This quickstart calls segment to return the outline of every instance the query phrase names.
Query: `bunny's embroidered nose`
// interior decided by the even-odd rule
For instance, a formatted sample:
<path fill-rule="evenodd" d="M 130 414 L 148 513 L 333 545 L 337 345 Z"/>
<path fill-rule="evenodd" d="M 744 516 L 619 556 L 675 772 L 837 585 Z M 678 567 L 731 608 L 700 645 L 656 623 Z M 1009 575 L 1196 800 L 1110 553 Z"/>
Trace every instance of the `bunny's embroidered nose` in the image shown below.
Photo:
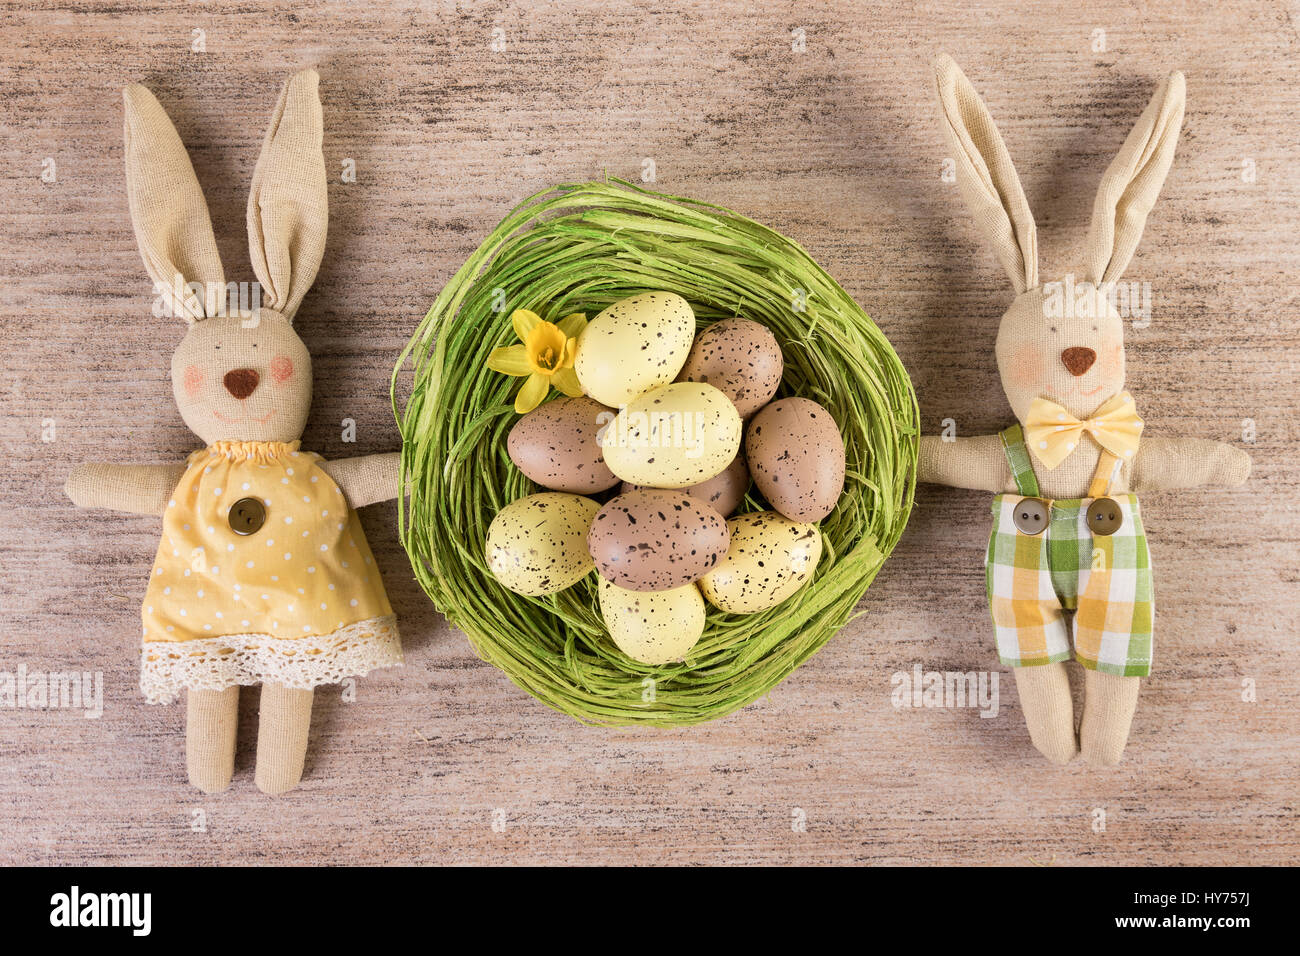
<path fill-rule="evenodd" d="M 253 393 L 259 382 L 259 374 L 253 369 L 244 368 L 232 370 L 226 373 L 223 379 L 225 387 L 230 394 L 239 400 L 243 400 Z"/>
<path fill-rule="evenodd" d="M 1081 376 L 1089 370 L 1096 360 L 1096 353 L 1093 349 L 1084 347 L 1072 347 L 1064 350 L 1061 354 L 1061 360 L 1069 372 L 1074 376 Z"/>

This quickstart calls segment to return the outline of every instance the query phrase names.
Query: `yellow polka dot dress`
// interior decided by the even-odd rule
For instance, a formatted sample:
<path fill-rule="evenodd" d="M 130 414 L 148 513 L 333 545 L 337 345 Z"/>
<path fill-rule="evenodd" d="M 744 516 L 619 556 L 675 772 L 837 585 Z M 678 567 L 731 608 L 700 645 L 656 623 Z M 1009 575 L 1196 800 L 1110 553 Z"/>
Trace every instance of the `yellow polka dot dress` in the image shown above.
<path fill-rule="evenodd" d="M 174 700 L 183 688 L 212 689 L 267 682 L 307 689 L 403 662 L 393 613 L 357 516 L 315 454 L 299 451 L 299 442 L 222 442 L 193 454 L 164 515 L 163 536 L 144 601 L 141 688 L 149 702 L 165 703 Z"/>

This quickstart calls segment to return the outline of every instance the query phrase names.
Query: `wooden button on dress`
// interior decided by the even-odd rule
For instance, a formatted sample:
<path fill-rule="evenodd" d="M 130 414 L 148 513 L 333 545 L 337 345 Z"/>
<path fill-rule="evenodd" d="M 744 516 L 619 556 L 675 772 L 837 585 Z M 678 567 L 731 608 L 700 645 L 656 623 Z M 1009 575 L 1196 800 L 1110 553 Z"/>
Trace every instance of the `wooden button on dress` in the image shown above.
<path fill-rule="evenodd" d="M 1020 532 L 1031 536 L 1039 534 L 1046 528 L 1049 511 L 1049 507 L 1046 501 L 1038 498 L 1025 498 L 1015 505 L 1013 516 L 1014 524 Z"/>
<path fill-rule="evenodd" d="M 1123 515 L 1120 506 L 1114 499 L 1105 497 L 1094 500 L 1089 506 L 1087 512 L 1087 522 L 1089 529 L 1094 535 L 1109 536 L 1114 534 L 1123 525 Z"/>
<path fill-rule="evenodd" d="M 238 535 L 253 535 L 265 524 L 266 510 L 262 501 L 256 498 L 246 497 L 235 502 L 230 509 L 228 520 L 231 528 Z"/>

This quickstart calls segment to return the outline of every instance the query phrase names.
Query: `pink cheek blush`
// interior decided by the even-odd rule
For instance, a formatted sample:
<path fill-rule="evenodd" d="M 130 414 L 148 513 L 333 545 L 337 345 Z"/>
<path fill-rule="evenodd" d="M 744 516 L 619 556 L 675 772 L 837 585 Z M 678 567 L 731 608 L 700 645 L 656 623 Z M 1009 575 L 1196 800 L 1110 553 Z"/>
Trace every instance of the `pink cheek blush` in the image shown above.
<path fill-rule="evenodd" d="M 271 367 L 272 378 L 276 384 L 283 384 L 292 377 L 294 370 L 293 362 L 287 357 L 282 355 L 278 355 L 272 360 Z"/>
<path fill-rule="evenodd" d="M 1124 352 L 1122 344 L 1118 344 L 1112 347 L 1109 365 L 1112 375 L 1122 369 L 1124 364 Z"/>
<path fill-rule="evenodd" d="M 185 368 L 183 380 L 183 387 L 188 396 L 192 398 L 197 396 L 202 387 L 204 379 L 203 372 L 196 366 L 190 365 Z"/>
<path fill-rule="evenodd" d="M 1020 386 L 1027 386 L 1035 384 L 1041 379 L 1039 357 L 1037 351 L 1030 347 L 1023 347 L 1014 353 L 1013 381 Z"/>

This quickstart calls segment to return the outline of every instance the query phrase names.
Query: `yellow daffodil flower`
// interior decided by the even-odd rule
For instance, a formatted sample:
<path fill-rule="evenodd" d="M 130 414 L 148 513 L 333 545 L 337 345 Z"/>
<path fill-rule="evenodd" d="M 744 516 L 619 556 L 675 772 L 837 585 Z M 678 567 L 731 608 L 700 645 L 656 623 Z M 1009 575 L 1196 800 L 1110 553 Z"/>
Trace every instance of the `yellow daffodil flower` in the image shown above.
<path fill-rule="evenodd" d="M 494 349 L 487 360 L 489 369 L 511 376 L 528 378 L 515 397 L 515 411 L 524 414 L 534 409 L 543 401 L 552 385 L 566 396 L 575 397 L 583 394 L 573 367 L 578 337 L 586 326 L 585 314 L 579 313 L 569 315 L 556 324 L 544 321 L 533 311 L 517 309 L 512 315 L 512 323 L 515 333 L 523 344 Z"/>

